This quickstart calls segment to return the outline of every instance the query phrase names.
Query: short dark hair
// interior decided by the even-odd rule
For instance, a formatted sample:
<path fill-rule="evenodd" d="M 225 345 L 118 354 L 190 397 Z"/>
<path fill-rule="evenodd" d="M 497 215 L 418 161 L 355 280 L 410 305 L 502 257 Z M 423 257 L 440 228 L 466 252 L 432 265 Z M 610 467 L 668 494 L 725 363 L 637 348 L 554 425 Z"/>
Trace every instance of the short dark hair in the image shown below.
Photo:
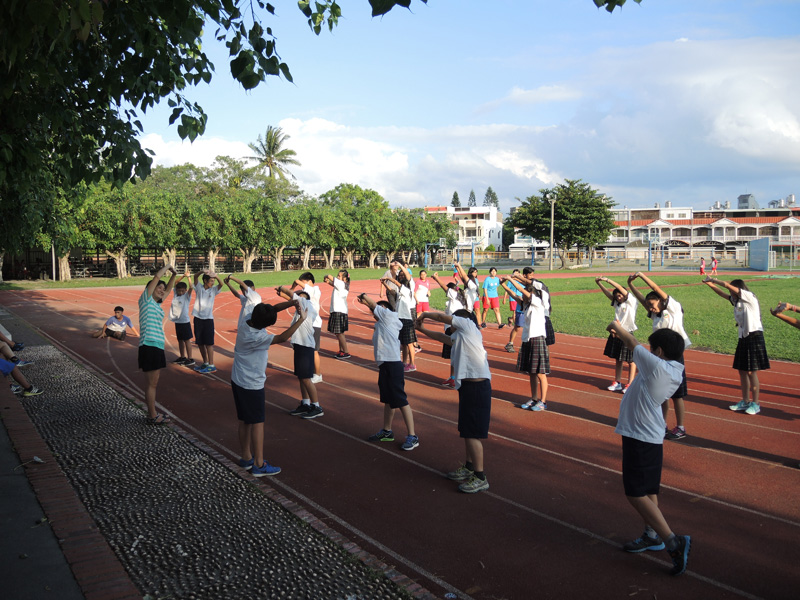
<path fill-rule="evenodd" d="M 124 312 L 124 308 L 121 306 L 117 306 L 114 308 L 114 312 L 121 311 L 119 312 Z"/>
<path fill-rule="evenodd" d="M 242 281 L 248 287 L 252 289 L 255 289 L 255 285 L 253 281 L 248 279 Z"/>
<path fill-rule="evenodd" d="M 188 289 L 188 287 L 186 283 L 182 281 L 180 282 L 178 282 L 175 286 L 176 289 Z"/>
<path fill-rule="evenodd" d="M 650 291 L 645 297 L 645 301 L 656 300 L 661 301 L 662 299 L 660 295 L 656 292 L 654 291 Z"/>
<path fill-rule="evenodd" d="M 315 279 L 313 273 L 309 272 L 306 272 L 301 275 L 300 275 L 298 279 L 302 281 L 309 281 L 313 284 L 315 283 Z"/>
<path fill-rule="evenodd" d="M 388 301 L 384 300 L 381 300 L 376 303 L 377 306 L 380 306 L 390 310 L 393 310 L 391 305 Z"/>
<path fill-rule="evenodd" d="M 453 316 L 463 318 L 468 318 L 474 323 L 476 327 L 479 327 L 476 315 L 472 312 L 465 309 L 457 309 L 453 314 Z"/>
<path fill-rule="evenodd" d="M 739 289 L 743 289 L 744 290 L 749 291 L 749 289 L 743 279 L 735 279 L 730 282 L 730 286 L 731 285 Z"/>
<path fill-rule="evenodd" d="M 528 275 L 535 272 L 535 270 L 531 267 L 524 267 L 522 273 L 527 276 Z"/>
<path fill-rule="evenodd" d="M 211 278 L 208 274 L 203 274 L 202 278 L 203 282 L 204 283 L 205 283 L 212 279 Z"/>
<path fill-rule="evenodd" d="M 648 340 L 652 351 L 661 348 L 665 359 L 670 360 L 679 360 L 683 355 L 685 344 L 681 335 L 674 331 L 669 329 L 658 329 L 649 336 Z"/>
<path fill-rule="evenodd" d="M 254 307 L 250 320 L 251 326 L 257 329 L 263 329 L 272 325 L 277 321 L 277 313 L 274 307 L 270 304 L 260 303 Z"/>
<path fill-rule="evenodd" d="M 308 293 L 302 290 L 300 291 L 295 292 L 296 295 L 301 296 L 309 300 L 310 300 L 310 297 Z"/>

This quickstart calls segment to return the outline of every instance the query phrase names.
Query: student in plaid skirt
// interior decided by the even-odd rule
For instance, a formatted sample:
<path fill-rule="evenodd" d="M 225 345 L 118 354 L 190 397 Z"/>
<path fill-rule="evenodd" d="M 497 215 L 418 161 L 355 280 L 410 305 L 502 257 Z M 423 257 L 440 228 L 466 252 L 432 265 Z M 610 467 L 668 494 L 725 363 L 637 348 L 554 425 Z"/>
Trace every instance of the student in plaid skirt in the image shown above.
<path fill-rule="evenodd" d="M 404 372 L 416 371 L 415 358 L 417 338 L 414 325 L 416 315 L 414 295 L 415 283 L 409 270 L 401 264 L 393 261 L 391 265 L 397 268 L 397 278 L 385 277 L 381 279 L 382 284 L 387 287 L 387 295 L 390 284 L 397 288 L 397 298 L 396 311 L 402 325 L 402 329 L 399 334 Z"/>
<path fill-rule="evenodd" d="M 331 295 L 330 314 L 328 325 L 328 331 L 337 337 L 339 347 L 339 351 L 334 357 L 338 359 L 348 359 L 352 356 L 349 353 L 345 333 L 348 329 L 348 310 L 347 299 L 349 292 L 350 278 L 347 270 L 341 269 L 335 278 L 327 273 L 324 277 L 324 282 L 329 284 L 334 288 Z"/>
<path fill-rule="evenodd" d="M 739 371 L 740 377 L 742 399 L 737 403 L 728 407 L 733 411 L 754 415 L 760 413 L 759 394 L 760 388 L 758 371 L 770 368 L 765 344 L 759 303 L 756 297 L 747 287 L 742 279 L 735 279 L 729 283 L 708 276 L 702 281 L 719 296 L 729 301 L 734 306 L 734 316 L 738 331 L 738 341 L 733 364 L 733 368 Z"/>
<path fill-rule="evenodd" d="M 611 301 L 611 305 L 615 311 L 615 320 L 620 322 L 629 333 L 633 333 L 638 328 L 635 322 L 636 313 L 638 306 L 638 301 L 634 295 L 629 293 L 627 289 L 604 276 L 595 278 L 597 284 L 607 298 Z M 633 353 L 612 330 L 611 330 L 604 351 L 604 355 L 616 360 L 615 371 L 615 379 L 607 389 L 611 391 L 626 391 L 636 374 L 636 365 L 633 361 Z M 629 376 L 627 385 L 623 386 L 621 382 L 622 378 L 623 366 L 626 361 L 629 366 Z M 609 290 L 604 286 L 603 282 L 610 284 L 614 290 Z"/>

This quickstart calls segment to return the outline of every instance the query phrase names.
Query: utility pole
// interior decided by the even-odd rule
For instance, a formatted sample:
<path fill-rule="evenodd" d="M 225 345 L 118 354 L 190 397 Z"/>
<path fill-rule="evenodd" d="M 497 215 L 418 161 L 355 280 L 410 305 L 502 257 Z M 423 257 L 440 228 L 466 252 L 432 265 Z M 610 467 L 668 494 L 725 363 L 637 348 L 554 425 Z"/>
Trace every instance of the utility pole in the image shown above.
<path fill-rule="evenodd" d="M 551 207 L 550 224 L 550 242 L 549 255 L 550 253 L 549 262 L 549 270 L 552 271 L 554 267 L 553 257 L 554 239 L 554 204 L 556 197 L 552 192 L 548 192 L 545 196 L 550 203 Z"/>

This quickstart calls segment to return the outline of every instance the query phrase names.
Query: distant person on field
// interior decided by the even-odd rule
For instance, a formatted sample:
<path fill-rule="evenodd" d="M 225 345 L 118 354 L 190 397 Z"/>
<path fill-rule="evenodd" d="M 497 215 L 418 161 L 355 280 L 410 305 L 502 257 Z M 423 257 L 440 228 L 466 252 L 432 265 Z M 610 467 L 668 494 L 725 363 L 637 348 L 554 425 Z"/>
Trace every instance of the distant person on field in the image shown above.
<path fill-rule="evenodd" d="M 733 411 L 754 415 L 760 412 L 759 394 L 760 386 L 758 371 L 769 369 L 770 365 L 765 343 L 759 303 L 757 298 L 748 288 L 744 281 L 740 279 L 733 280 L 729 283 L 708 276 L 702 281 L 718 295 L 732 304 L 738 331 L 738 340 L 733 363 L 733 368 L 739 371 L 742 400 L 728 408 Z"/>
<path fill-rule="evenodd" d="M 391 263 L 397 267 L 397 278 L 386 278 L 381 280 L 384 286 L 393 285 L 397 290 L 396 311 L 402 325 L 402 329 L 399 334 L 402 352 L 403 367 L 405 372 L 416 371 L 415 359 L 417 338 L 414 325 L 416 318 L 416 304 L 414 298 L 415 283 L 409 270 L 400 263 Z"/>
<path fill-rule="evenodd" d="M 392 310 L 388 301 L 383 300 L 376 303 L 366 294 L 358 295 L 358 301 L 372 311 L 376 323 L 372 338 L 375 360 L 378 365 L 378 383 L 380 402 L 384 404 L 383 415 L 383 428 L 377 433 L 368 437 L 369 442 L 394 442 L 392 423 L 395 412 L 399 411 L 406 425 L 407 435 L 400 448 L 409 452 L 420 444 L 415 432 L 413 414 L 404 389 L 404 367 L 401 356 L 401 345 L 399 336 L 403 326 L 397 313 Z"/>
<path fill-rule="evenodd" d="M 665 292 L 647 276 L 640 272 L 637 273 L 628 277 L 628 286 L 631 292 L 648 312 L 654 332 L 659 329 L 669 329 L 679 334 L 684 342 L 684 350 L 692 344 L 684 328 L 684 311 L 679 302 Z M 684 367 L 681 383 L 671 395 L 676 415 L 676 428 L 670 429 L 666 425 L 665 439 L 672 440 L 679 440 L 686 437 L 685 422 L 685 406 L 684 399 L 688 392 L 686 372 Z M 652 290 L 645 296 L 635 287 L 634 282 L 637 278 L 641 278 Z M 669 411 L 669 403 L 665 402 L 661 405 L 666 423 Z M 684 358 L 682 353 L 679 361 L 683 364 Z"/>
<path fill-rule="evenodd" d="M 332 286 L 333 290 L 331 295 L 330 314 L 328 324 L 328 332 L 334 334 L 337 338 L 339 349 L 338 353 L 334 357 L 338 359 L 349 359 L 351 356 L 348 350 L 346 335 L 345 335 L 349 328 L 348 317 L 348 307 L 347 300 L 349 292 L 350 280 L 348 271 L 344 269 L 340 269 L 335 278 L 331 275 L 326 274 L 324 277 L 324 282 Z"/>
<path fill-rule="evenodd" d="M 704 257 L 701 257 L 700 269 L 700 273 L 701 275 L 705 275 L 705 270 L 706 266 L 705 259 Z"/>
<path fill-rule="evenodd" d="M 415 282 L 414 298 L 416 303 L 416 312 L 420 313 L 430 310 L 430 280 L 427 275 L 427 271 L 421 268 L 418 279 Z M 417 342 L 413 345 L 416 352 L 420 352 L 422 350 L 417 340 Z"/>
<path fill-rule="evenodd" d="M 480 283 L 478 277 L 478 269 L 474 267 L 470 267 L 468 271 L 465 271 L 459 262 L 453 262 L 454 266 L 464 287 L 464 292 L 466 299 L 465 309 L 470 312 L 474 312 L 480 328 L 485 327 L 481 319 L 481 312 L 479 300 L 480 298 Z"/>
<path fill-rule="evenodd" d="M 595 278 L 595 282 L 609 300 L 615 312 L 615 320 L 620 322 L 629 333 L 635 332 L 639 328 L 636 324 L 636 314 L 638 306 L 638 301 L 634 295 L 621 285 L 604 276 Z M 615 379 L 607 389 L 611 391 L 620 391 L 624 393 L 636 375 L 636 365 L 633 361 L 633 354 L 622 341 L 611 331 L 609 335 L 603 355 L 615 359 Z M 627 362 L 629 366 L 629 372 L 628 383 L 623 386 L 622 381 L 623 366 Z M 606 282 L 612 286 L 612 290 L 607 289 L 602 283 Z"/>
<path fill-rule="evenodd" d="M 445 285 L 436 273 L 431 276 L 434 280 L 446 294 L 445 315 L 452 316 L 457 311 L 466 309 L 467 300 L 463 289 L 459 287 L 457 283 L 453 282 L 449 282 Z M 443 347 L 441 357 L 449 361 L 450 366 L 449 377 L 442 382 L 442 385 L 451 389 L 455 389 L 454 368 L 451 359 L 451 344 L 443 343 Z M 444 334 L 448 336 L 451 335 L 452 331 L 451 327 L 445 326 Z"/>
<path fill-rule="evenodd" d="M 193 348 L 191 342 L 193 337 L 190 310 L 192 290 L 183 279 L 191 277 L 188 271 L 176 279 L 168 318 L 175 325 L 175 333 L 179 348 L 179 357 L 172 362 L 187 367 L 196 366 L 192 355 Z"/>
<path fill-rule="evenodd" d="M 658 329 L 649 337 L 650 349 L 649 353 L 619 321 L 613 321 L 608 328 L 632 351 L 639 373 L 622 398 L 616 432 L 622 436 L 622 472 L 625 494 L 629 502 L 643 519 L 645 530 L 641 537 L 622 546 L 625 551 L 634 553 L 667 549 L 673 563 L 671 574 L 679 575 L 685 572 L 691 547 L 691 538 L 687 535 L 676 536 L 670 528 L 659 507 L 659 495 L 663 460 L 664 420 L 660 406 L 667 401 L 671 392 L 680 384 L 684 367 L 680 360 L 684 344 L 681 334 L 669 329 Z"/>
<path fill-rule="evenodd" d="M 446 475 L 449 479 L 462 482 L 457 489 L 465 493 L 474 493 L 486 490 L 490 487 L 484 471 L 484 453 L 482 440 L 488 438 L 491 412 L 491 375 L 481 333 L 475 313 L 462 309 L 451 316 L 437 312 L 425 312 L 418 315 L 416 329 L 431 338 L 452 346 L 455 388 L 459 393 L 458 427 L 460 437 L 464 439 L 466 455 L 465 463 Z M 450 326 L 451 335 L 429 329 L 424 325 L 427 318 Z"/>
<path fill-rule="evenodd" d="M 788 315 L 782 314 L 787 310 L 795 312 L 800 312 L 800 308 L 794 305 L 784 302 L 780 302 L 775 309 L 769 309 L 772 315 L 789 324 L 796 328 L 800 329 L 800 322 L 797 318 L 789 317 Z"/>
<path fill-rule="evenodd" d="M 219 278 L 217 274 L 209 270 L 195 273 L 194 278 L 195 300 L 193 309 L 194 325 L 194 334 L 204 363 L 195 367 L 195 371 L 204 374 L 212 373 L 217 370 L 214 363 L 215 325 L 213 313 L 216 294 L 220 292 L 224 282 Z M 202 284 L 198 281 L 202 274 Z M 214 279 L 219 283 L 214 285 Z"/>
<path fill-rule="evenodd" d="M 518 334 L 522 331 L 525 321 L 525 316 L 523 303 L 519 301 L 521 292 L 526 287 L 521 281 L 521 274 L 519 269 L 514 269 L 511 276 L 507 281 L 511 286 L 513 294 L 505 290 L 505 286 L 502 286 L 504 290 L 502 301 L 503 306 L 508 301 L 510 310 L 513 316 L 508 319 L 511 326 L 509 340 L 504 349 L 510 353 L 515 353 L 515 348 L 514 343 Z"/>
<path fill-rule="evenodd" d="M 481 317 L 482 323 L 482 327 L 486 327 L 487 323 L 486 318 L 490 309 L 494 312 L 498 325 L 498 329 L 502 329 L 505 325 L 500 314 L 500 303 L 499 294 L 500 280 L 497 276 L 497 269 L 494 267 L 490 267 L 489 276 L 485 278 L 482 285 L 483 295 L 483 309 Z"/>
<path fill-rule="evenodd" d="M 320 357 L 322 319 L 320 306 L 321 292 L 319 286 L 315 285 L 315 279 L 313 273 L 306 272 L 301 275 L 295 281 L 292 287 L 292 291 L 303 291 L 307 294 L 316 314 L 312 321 L 312 325 L 314 333 L 315 346 L 314 359 L 314 374 L 311 382 L 315 384 L 323 382 Z"/>
<path fill-rule="evenodd" d="M 109 337 L 120 340 L 126 339 L 126 332 L 128 327 L 135 336 L 139 335 L 128 316 L 124 315 L 124 309 L 121 305 L 114 308 L 114 315 L 108 318 L 101 329 L 93 333 L 91 337 L 98 338 L 102 338 Z"/>
<path fill-rule="evenodd" d="M 713 256 L 711 260 L 712 267 L 711 274 L 713 276 L 717 275 L 717 269 L 718 261 L 716 257 L 717 256 Z"/>

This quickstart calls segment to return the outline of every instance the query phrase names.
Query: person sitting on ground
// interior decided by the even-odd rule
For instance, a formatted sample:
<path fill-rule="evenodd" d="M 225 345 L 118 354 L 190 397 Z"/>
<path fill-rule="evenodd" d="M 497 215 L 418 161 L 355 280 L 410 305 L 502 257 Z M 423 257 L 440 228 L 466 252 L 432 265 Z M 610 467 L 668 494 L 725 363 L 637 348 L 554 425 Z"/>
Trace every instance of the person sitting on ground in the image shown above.
<path fill-rule="evenodd" d="M 4 342 L 0 342 L 0 355 L 6 360 L 13 363 L 19 367 L 25 367 L 34 363 L 32 361 L 22 360 L 17 357 L 14 351 L 8 344 Z"/>
<path fill-rule="evenodd" d="M 124 309 L 121 305 L 114 308 L 114 315 L 108 318 L 100 330 L 94 332 L 91 337 L 98 338 L 109 337 L 123 341 L 126 337 L 128 327 L 136 337 L 139 335 L 128 316 L 124 315 Z"/>
<path fill-rule="evenodd" d="M 25 377 L 20 370 L 20 367 L 32 364 L 30 361 L 21 361 L 15 356 L 9 346 L 5 343 L 0 343 L 0 350 L 4 358 L 0 359 L 0 372 L 5 376 L 10 376 L 17 382 L 17 386 L 11 386 L 13 392 L 20 394 L 24 397 L 31 397 L 41 394 L 42 390 L 32 385 Z"/>
<path fill-rule="evenodd" d="M 19 341 L 15 342 L 10 338 L 6 336 L 0 331 L 0 341 L 6 343 L 14 352 L 18 352 L 24 350 L 24 343 L 20 342 Z"/>

